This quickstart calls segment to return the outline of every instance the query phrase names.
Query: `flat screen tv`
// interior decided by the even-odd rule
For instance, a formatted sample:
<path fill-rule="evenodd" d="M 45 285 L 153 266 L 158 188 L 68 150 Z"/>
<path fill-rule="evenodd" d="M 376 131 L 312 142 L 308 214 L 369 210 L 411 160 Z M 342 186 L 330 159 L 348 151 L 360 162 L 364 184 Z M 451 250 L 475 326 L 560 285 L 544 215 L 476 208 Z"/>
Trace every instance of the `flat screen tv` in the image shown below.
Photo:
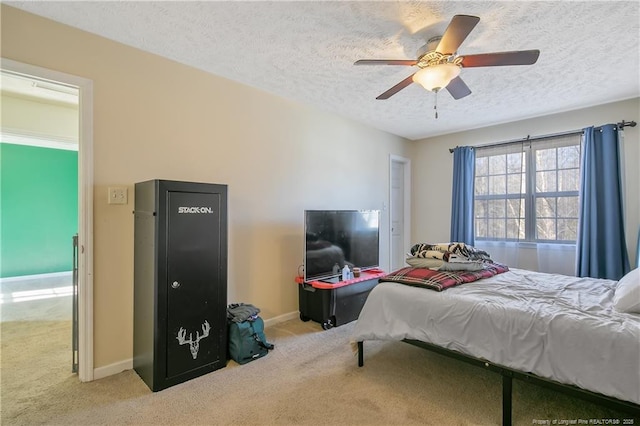
<path fill-rule="evenodd" d="M 380 210 L 305 210 L 304 224 L 305 228 L 304 263 L 304 281 L 333 281 L 341 275 L 341 271 L 345 264 L 365 270 L 379 267 L 379 230 Z"/>

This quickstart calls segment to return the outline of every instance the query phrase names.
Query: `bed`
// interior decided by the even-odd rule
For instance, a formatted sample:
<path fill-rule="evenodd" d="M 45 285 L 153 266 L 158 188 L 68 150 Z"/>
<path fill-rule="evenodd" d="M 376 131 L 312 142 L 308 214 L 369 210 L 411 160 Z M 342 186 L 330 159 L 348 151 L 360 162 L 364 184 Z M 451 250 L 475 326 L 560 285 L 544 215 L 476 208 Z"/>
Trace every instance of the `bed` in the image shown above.
<path fill-rule="evenodd" d="M 624 288 L 626 303 L 639 304 L 640 276 L 637 269 L 619 281 L 580 278 L 512 269 L 506 272 L 476 281 L 448 287 L 444 292 L 393 282 L 381 282 L 371 291 L 355 326 L 352 338 L 358 343 L 359 366 L 364 364 L 364 340 L 386 340 L 403 341 L 475 364 L 503 375 L 503 425 L 511 424 L 511 389 L 513 377 L 557 389 L 640 417 L 640 313 L 619 312 L 616 307 Z"/>

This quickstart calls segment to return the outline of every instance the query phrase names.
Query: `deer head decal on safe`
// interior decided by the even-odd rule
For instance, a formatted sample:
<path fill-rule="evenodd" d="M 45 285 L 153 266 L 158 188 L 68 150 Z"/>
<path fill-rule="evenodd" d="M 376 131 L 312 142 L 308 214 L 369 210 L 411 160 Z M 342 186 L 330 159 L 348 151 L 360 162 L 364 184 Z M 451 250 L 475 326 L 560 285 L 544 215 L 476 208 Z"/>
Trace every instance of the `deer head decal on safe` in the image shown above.
<path fill-rule="evenodd" d="M 196 359 L 199 349 L 199 341 L 209 335 L 210 327 L 209 323 L 206 319 L 202 326 L 202 334 L 201 336 L 197 330 L 195 341 L 193 338 L 191 332 L 187 341 L 186 336 L 186 330 L 181 327 L 178 332 L 177 339 L 180 345 L 189 344 L 189 346 L 193 359 Z"/>

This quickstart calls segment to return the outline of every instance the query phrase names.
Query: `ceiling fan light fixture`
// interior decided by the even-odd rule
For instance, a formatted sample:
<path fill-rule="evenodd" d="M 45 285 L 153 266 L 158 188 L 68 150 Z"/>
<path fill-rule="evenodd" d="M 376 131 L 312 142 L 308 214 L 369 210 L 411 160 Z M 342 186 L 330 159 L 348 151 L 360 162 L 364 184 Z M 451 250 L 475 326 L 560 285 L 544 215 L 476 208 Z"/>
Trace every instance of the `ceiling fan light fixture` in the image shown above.
<path fill-rule="evenodd" d="M 453 63 L 444 63 L 425 67 L 415 73 L 413 77 L 413 81 L 421 85 L 426 89 L 430 91 L 437 91 L 445 87 L 455 78 L 459 75 L 461 68 L 460 66 Z"/>

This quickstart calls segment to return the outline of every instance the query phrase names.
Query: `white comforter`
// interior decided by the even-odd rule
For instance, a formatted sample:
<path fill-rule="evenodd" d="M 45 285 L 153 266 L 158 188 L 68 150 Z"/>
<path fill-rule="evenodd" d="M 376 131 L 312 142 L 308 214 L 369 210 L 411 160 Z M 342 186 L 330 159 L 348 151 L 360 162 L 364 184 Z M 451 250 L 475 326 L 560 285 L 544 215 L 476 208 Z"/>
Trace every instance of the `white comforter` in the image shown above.
<path fill-rule="evenodd" d="M 451 288 L 441 292 L 394 283 L 384 282 L 377 285 L 370 294 L 355 326 L 353 337 L 354 341 L 415 339 L 451 349 L 501 365 L 631 402 L 640 403 L 640 315 L 619 313 L 612 308 L 612 300 L 617 281 L 572 277 L 513 269 L 508 272 L 489 278 Z"/>

